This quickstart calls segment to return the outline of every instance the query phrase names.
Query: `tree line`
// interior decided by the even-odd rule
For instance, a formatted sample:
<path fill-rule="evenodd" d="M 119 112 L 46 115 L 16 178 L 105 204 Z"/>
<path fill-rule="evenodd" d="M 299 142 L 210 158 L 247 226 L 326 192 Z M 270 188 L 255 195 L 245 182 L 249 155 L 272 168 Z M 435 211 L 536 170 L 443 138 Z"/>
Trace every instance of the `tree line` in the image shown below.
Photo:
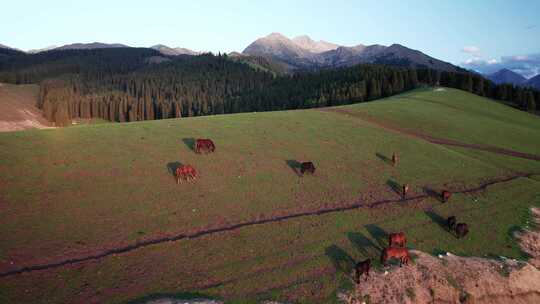
<path fill-rule="evenodd" d="M 434 86 L 438 85 L 461 89 L 482 96 L 502 100 L 518 108 L 534 112 L 540 96 L 538 91 L 505 84 L 497 85 L 477 74 L 462 72 L 444 72 L 426 69 L 401 68 L 382 65 L 358 65 L 352 67 L 282 75 L 255 68 L 222 55 L 205 54 L 198 56 L 164 56 L 153 49 L 129 49 L 74 50 L 47 52 L 34 55 L 19 54 L 0 57 L 0 81 L 15 83 L 40 83 L 39 106 L 47 119 L 59 126 L 68 125 L 73 118 L 98 118 L 122 122 L 258 111 L 266 111 L 323 107 L 368 101 L 397 94 L 424 85 Z"/>

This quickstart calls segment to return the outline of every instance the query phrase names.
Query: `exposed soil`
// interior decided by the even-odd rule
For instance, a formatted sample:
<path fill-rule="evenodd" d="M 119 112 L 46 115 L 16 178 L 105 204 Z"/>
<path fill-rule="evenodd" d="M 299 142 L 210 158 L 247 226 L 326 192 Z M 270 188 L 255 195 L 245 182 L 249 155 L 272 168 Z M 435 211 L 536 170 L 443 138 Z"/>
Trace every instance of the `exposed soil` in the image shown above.
<path fill-rule="evenodd" d="M 367 281 L 361 281 L 355 288 L 353 292 L 340 294 L 340 298 L 345 302 L 350 304 L 365 303 L 489 303 L 497 304 L 510 303 L 540 303 L 540 271 L 538 267 L 540 260 L 540 231 L 527 230 L 518 235 L 523 249 L 532 256 L 530 262 L 522 262 L 501 257 L 497 260 L 473 257 L 459 257 L 448 253 L 437 257 L 418 251 L 410 251 L 416 257 L 413 264 L 401 267 L 395 266 L 382 272 L 373 272 Z M 540 209 L 532 209 L 536 223 L 540 223 Z"/>
<path fill-rule="evenodd" d="M 421 139 L 434 144 L 453 146 L 484 151 L 494 153 L 515 157 L 540 161 L 540 155 L 536 155 L 489 145 L 479 144 L 470 144 L 448 139 L 434 137 L 421 132 L 405 129 L 389 122 L 379 120 L 367 114 L 356 112 L 352 112 L 348 110 L 339 108 L 325 108 L 319 110 L 338 113 L 360 118 L 363 120 L 375 125 L 381 128 L 401 134 Z"/>
<path fill-rule="evenodd" d="M 52 269 L 60 267 L 104 258 L 110 256 L 130 252 L 142 248 L 167 242 L 176 241 L 186 239 L 194 239 L 213 234 L 236 230 L 244 227 L 279 222 L 300 217 L 321 215 L 329 213 L 339 212 L 361 208 L 373 208 L 392 203 L 399 203 L 414 202 L 426 198 L 432 197 L 434 193 L 423 193 L 425 194 L 411 195 L 404 199 L 390 199 L 367 202 L 358 201 L 352 204 L 346 206 L 330 207 L 325 207 L 315 210 L 302 212 L 267 218 L 261 218 L 255 220 L 208 229 L 201 230 L 191 233 L 185 233 L 169 236 L 162 236 L 145 240 L 129 245 L 117 247 L 95 252 L 80 256 L 66 257 L 65 259 L 50 263 L 23 267 L 0 272 L 0 278 L 35 271 Z M 500 177 L 485 181 L 478 186 L 470 188 L 454 189 L 448 189 L 454 193 L 470 193 L 482 191 L 489 186 L 514 180 L 514 179 L 536 175 L 536 173 L 518 173 L 510 176 Z"/>
<path fill-rule="evenodd" d="M 51 128 L 50 124 L 43 116 L 41 111 L 35 106 L 38 97 L 37 95 L 38 89 L 33 85 L 10 85 L 0 83 L 0 132 L 5 132 L 29 129 L 34 128 Z"/>

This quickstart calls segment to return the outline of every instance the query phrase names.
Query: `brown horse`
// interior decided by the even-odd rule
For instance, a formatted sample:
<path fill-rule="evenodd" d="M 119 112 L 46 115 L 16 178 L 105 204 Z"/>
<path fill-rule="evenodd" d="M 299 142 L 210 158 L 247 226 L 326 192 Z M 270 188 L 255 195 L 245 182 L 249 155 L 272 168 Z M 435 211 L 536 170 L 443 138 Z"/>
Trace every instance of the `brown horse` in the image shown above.
<path fill-rule="evenodd" d="M 202 152 L 208 153 L 216 151 L 215 150 L 215 146 L 212 140 L 208 139 L 196 139 L 196 141 L 195 152 L 199 154 Z"/>
<path fill-rule="evenodd" d="M 313 163 L 311 162 L 303 162 L 302 161 L 300 170 L 303 175 L 306 171 L 307 172 L 311 174 L 314 174 L 315 172 L 315 167 Z"/>
<path fill-rule="evenodd" d="M 451 198 L 452 194 L 450 191 L 444 190 L 443 190 L 441 194 L 442 202 L 446 202 Z"/>
<path fill-rule="evenodd" d="M 392 159 L 392 164 L 393 166 L 397 166 L 399 159 L 397 154 L 395 153 L 393 153 L 392 157 L 391 161 Z"/>
<path fill-rule="evenodd" d="M 355 265 L 355 269 L 356 283 L 359 284 L 360 282 L 360 277 L 362 274 L 366 274 L 365 279 L 366 282 L 369 276 L 369 273 L 371 265 L 371 259 L 369 259 L 369 258 L 365 260 L 360 262 Z"/>
<path fill-rule="evenodd" d="M 410 260 L 410 256 L 407 248 L 406 248 L 389 247 L 384 249 L 381 255 L 381 262 L 385 267 L 388 260 L 393 258 L 401 260 L 400 261 L 400 268 L 403 264 L 407 265 Z"/>
<path fill-rule="evenodd" d="M 408 184 L 404 184 L 402 187 L 402 199 L 405 199 L 407 194 L 408 194 L 410 187 Z"/>
<path fill-rule="evenodd" d="M 176 180 L 178 185 L 182 180 L 184 180 L 189 181 L 193 179 L 193 180 L 197 178 L 198 175 L 196 170 L 190 165 L 183 165 L 176 168 Z"/>
<path fill-rule="evenodd" d="M 389 234 L 389 247 L 395 247 L 399 246 L 400 247 L 404 247 L 406 244 L 406 237 L 404 233 L 402 232 L 398 232 L 400 233 L 393 233 Z"/>

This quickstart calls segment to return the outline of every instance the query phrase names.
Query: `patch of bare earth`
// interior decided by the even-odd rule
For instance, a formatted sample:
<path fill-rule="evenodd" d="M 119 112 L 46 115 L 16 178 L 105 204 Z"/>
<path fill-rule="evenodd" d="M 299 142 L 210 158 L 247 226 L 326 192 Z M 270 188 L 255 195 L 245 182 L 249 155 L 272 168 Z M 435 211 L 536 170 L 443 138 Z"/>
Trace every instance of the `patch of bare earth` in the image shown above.
<path fill-rule="evenodd" d="M 407 266 L 400 267 L 396 266 L 384 272 L 373 272 L 367 281 L 362 281 L 356 285 L 355 290 L 349 293 L 341 293 L 339 296 L 342 301 L 349 304 L 370 303 L 483 303 L 487 304 L 526 303 L 540 303 L 540 237 L 540 231 L 526 230 L 518 235 L 522 247 L 531 257 L 530 262 L 524 262 L 503 258 L 497 260 L 473 257 L 461 257 L 450 254 L 441 255 L 437 257 L 418 251 L 410 251 L 416 257 L 414 262 Z M 532 210 L 536 224 L 540 223 L 540 209 L 534 208 Z"/>
<path fill-rule="evenodd" d="M 0 132 L 5 132 L 23 130 L 34 128 L 52 128 L 51 124 L 44 118 L 41 111 L 35 106 L 38 98 L 38 87 L 35 85 L 18 85 L 4 84 L 0 83 Z"/>

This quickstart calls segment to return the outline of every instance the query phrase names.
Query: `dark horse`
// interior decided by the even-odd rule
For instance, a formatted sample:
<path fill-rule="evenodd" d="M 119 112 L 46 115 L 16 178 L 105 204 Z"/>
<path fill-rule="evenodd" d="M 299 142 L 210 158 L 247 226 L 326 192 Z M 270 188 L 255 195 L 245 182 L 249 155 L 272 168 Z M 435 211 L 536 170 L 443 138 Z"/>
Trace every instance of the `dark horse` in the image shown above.
<path fill-rule="evenodd" d="M 448 217 L 447 222 L 448 228 L 451 232 L 452 231 L 454 230 L 456 226 L 457 220 L 455 216 L 452 216 Z"/>
<path fill-rule="evenodd" d="M 459 238 L 463 237 L 467 235 L 469 231 L 468 225 L 465 223 L 458 223 L 457 225 L 456 223 L 455 230 L 457 238 Z"/>
<path fill-rule="evenodd" d="M 311 174 L 314 174 L 315 172 L 315 167 L 313 163 L 311 162 L 303 162 L 302 161 L 300 170 L 303 175 L 306 171 L 307 172 Z"/>
<path fill-rule="evenodd" d="M 196 141 L 195 152 L 199 154 L 202 152 L 208 153 L 216 151 L 215 150 L 215 146 L 212 140 L 208 139 L 196 139 Z"/>
<path fill-rule="evenodd" d="M 371 265 L 371 259 L 369 259 L 369 258 L 365 260 L 357 263 L 355 266 L 355 270 L 356 282 L 358 285 L 360 282 L 360 277 L 362 274 L 366 274 L 365 279 L 366 282 L 369 276 L 369 273 Z"/>

